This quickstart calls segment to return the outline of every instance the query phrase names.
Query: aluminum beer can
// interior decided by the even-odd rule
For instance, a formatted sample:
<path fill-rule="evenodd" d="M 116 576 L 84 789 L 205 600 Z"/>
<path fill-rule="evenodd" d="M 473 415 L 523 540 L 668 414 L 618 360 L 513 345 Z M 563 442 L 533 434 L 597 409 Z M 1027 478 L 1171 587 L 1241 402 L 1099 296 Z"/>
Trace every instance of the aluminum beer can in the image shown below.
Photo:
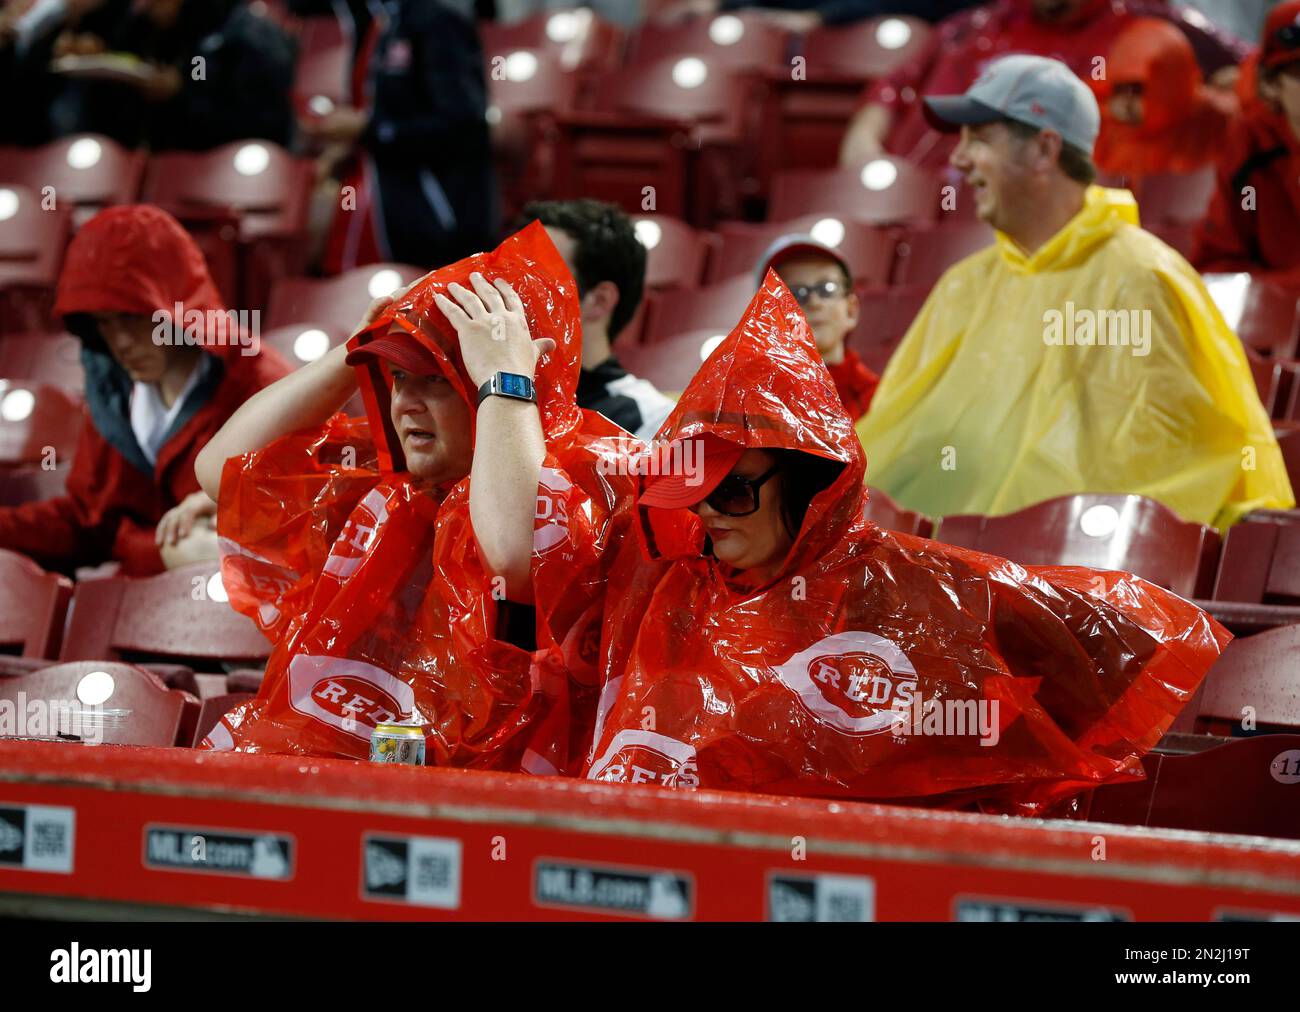
<path fill-rule="evenodd" d="M 376 724 L 371 737 L 370 762 L 415 765 L 423 766 L 425 762 L 425 738 L 422 726 L 415 724 L 407 724 L 396 722 L 389 722 Z"/>

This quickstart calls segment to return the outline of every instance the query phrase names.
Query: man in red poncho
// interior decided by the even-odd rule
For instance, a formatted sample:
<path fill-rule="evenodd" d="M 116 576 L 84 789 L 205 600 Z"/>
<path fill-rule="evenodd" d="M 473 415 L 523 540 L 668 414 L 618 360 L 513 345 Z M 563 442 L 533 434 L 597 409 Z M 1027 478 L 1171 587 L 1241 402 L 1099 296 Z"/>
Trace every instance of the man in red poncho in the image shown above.
<path fill-rule="evenodd" d="M 575 405 L 581 341 L 576 287 L 541 225 L 534 223 L 496 249 L 434 271 L 367 320 L 357 337 L 252 399 L 213 440 L 196 465 L 203 487 L 219 500 L 218 529 L 224 548 L 223 575 L 232 606 L 254 618 L 275 645 L 257 699 L 227 714 L 206 740 L 209 748 L 363 758 L 375 723 L 400 720 L 423 726 L 429 764 L 553 773 L 570 770 L 591 738 L 605 529 L 626 499 L 629 482 L 601 464 L 600 440 L 626 437 L 616 425 Z M 366 420 L 336 414 L 361 384 Z"/>
<path fill-rule="evenodd" d="M 1206 79 L 1241 61 L 1247 49 L 1238 40 L 1162 0 L 996 0 L 990 4 L 954 15 L 938 25 L 925 49 L 895 73 L 870 85 L 862 106 L 850 124 L 841 147 L 841 165 L 854 169 L 885 152 L 930 169 L 943 170 L 955 143 L 931 128 L 924 115 L 921 97 L 965 92 L 990 62 L 1010 53 L 1041 55 L 1061 60 L 1084 81 L 1096 79 L 1114 40 L 1130 19 L 1141 15 L 1169 19 L 1190 38 Z"/>
<path fill-rule="evenodd" d="M 1143 18 L 1132 21 L 1118 37 L 1109 55 L 1107 77 L 1095 85 L 1101 112 L 1101 129 L 1094 151 L 1094 162 L 1103 173 L 1124 179 L 1131 189 L 1144 175 L 1193 172 L 1216 161 L 1223 138 L 1238 110 L 1232 94 L 1205 86 L 1191 44 L 1180 30 L 1163 19 Z"/>
<path fill-rule="evenodd" d="M 1218 186 L 1209 212 L 1198 233 L 1192 262 L 1203 272 L 1248 272 L 1300 290 L 1300 56 L 1300 0 L 1277 6 L 1268 17 L 1254 74 L 1258 95 L 1247 97 L 1244 113 L 1224 140 L 1218 164 Z"/>
<path fill-rule="evenodd" d="M 1231 637 L 1191 603 L 1128 574 L 1071 567 L 1021 567 L 1002 559 L 884 530 L 863 519 L 865 458 L 796 302 L 771 273 L 737 327 L 713 353 L 686 389 L 664 428 L 665 437 L 702 455 L 702 469 L 647 476 L 639 502 L 637 539 L 628 539 L 612 568 L 602 644 L 603 697 L 587 776 L 606 781 L 872 799 L 922 799 L 933 804 L 979 803 L 990 809 L 1038 813 L 1091 785 L 1140 777 L 1140 756 L 1156 744 Z"/>
<path fill-rule="evenodd" d="M 206 443 L 248 397 L 290 371 L 274 350 L 259 348 L 255 334 L 241 328 L 227 315 L 199 248 L 174 218 L 154 206 L 111 207 L 92 218 L 69 245 L 53 312 L 82 342 L 86 415 L 63 497 L 0 509 L 0 548 L 25 553 L 45 567 L 67 572 L 116 560 L 126 575 L 147 575 L 217 555 L 216 539 L 208 521 L 215 510 L 194 479 L 194 461 Z"/>

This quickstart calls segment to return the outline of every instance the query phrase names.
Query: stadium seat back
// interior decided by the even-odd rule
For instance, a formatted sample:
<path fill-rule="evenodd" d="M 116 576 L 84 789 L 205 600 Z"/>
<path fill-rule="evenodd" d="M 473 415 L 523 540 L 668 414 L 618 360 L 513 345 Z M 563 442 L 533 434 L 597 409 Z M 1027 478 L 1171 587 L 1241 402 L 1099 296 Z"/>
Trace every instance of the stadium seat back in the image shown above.
<path fill-rule="evenodd" d="M 697 231 L 685 222 L 670 216 L 645 214 L 632 216 L 637 237 L 647 249 L 646 284 L 647 288 L 694 288 L 699 285 L 709 252 L 709 243 L 706 235 Z"/>
<path fill-rule="evenodd" d="M 1217 718 L 1235 724 L 1240 723 L 1245 715 L 1251 716 L 1256 723 L 1300 730 L 1300 625 L 1289 625 L 1232 640 L 1208 674 L 1200 707 L 1200 717 Z"/>
<path fill-rule="evenodd" d="M 831 169 L 823 170 L 796 169 L 774 174 L 767 217 L 769 221 L 784 221 L 808 215 L 821 214 L 852 218 L 875 224 L 933 222 L 938 211 L 940 195 L 939 181 L 932 174 L 891 156 L 882 156 L 869 162 L 860 170 Z"/>
<path fill-rule="evenodd" d="M 1160 502 L 1134 495 L 1080 494 L 1048 500 L 1004 516 L 959 515 L 940 518 L 935 537 L 943 542 L 1000 556 L 1024 565 L 1075 565 L 1130 572 L 1188 598 L 1209 595 L 1220 546 L 1219 534 L 1211 527 L 1182 520 Z"/>
<path fill-rule="evenodd" d="M 1295 357 L 1300 339 L 1300 301 L 1296 293 L 1272 282 L 1243 273 L 1233 274 L 1207 274 L 1204 279 L 1210 293 L 1228 325 L 1234 330 L 1247 348 L 1266 358 L 1291 359 Z"/>
<path fill-rule="evenodd" d="M 254 698 L 254 693 L 229 693 L 206 698 L 201 701 L 191 741 L 182 743 L 196 748 L 225 714 L 235 707 Z"/>
<path fill-rule="evenodd" d="M 479 28 L 484 52 L 490 72 L 493 57 L 519 50 L 544 50 L 556 57 L 563 68 L 569 71 L 600 71 L 616 69 L 623 55 L 625 33 L 620 27 L 601 18 L 589 8 L 575 7 L 543 11 L 518 21 L 507 24 L 496 21 L 481 22 Z"/>
<path fill-rule="evenodd" d="M 317 359 L 331 348 L 347 341 L 349 336 L 345 330 L 326 324 L 304 322 L 276 328 L 261 334 L 262 344 L 276 350 L 293 366 L 297 368 Z"/>
<path fill-rule="evenodd" d="M 787 55 L 789 37 L 784 30 L 750 13 L 736 12 L 675 22 L 647 21 L 633 31 L 628 41 L 627 51 L 629 65 L 654 63 L 689 56 L 696 56 L 712 67 L 727 67 L 750 71 L 773 70 L 786 71 L 789 66 Z"/>
<path fill-rule="evenodd" d="M 0 649 L 6 652 L 15 651 L 28 658 L 52 658 L 57 655 L 67 608 L 72 592 L 72 582 L 65 577 L 43 571 L 37 564 L 26 557 L 6 550 L 0 550 Z"/>
<path fill-rule="evenodd" d="M 1238 523 L 1229 529 L 1224 541 L 1222 557 L 1213 591 L 1214 600 L 1266 604 L 1300 605 L 1300 523 Z"/>
<path fill-rule="evenodd" d="M 910 230 L 900 238 L 897 245 L 893 281 L 897 285 L 932 286 L 953 265 L 994 243 L 994 233 L 990 227 L 980 222 L 960 223 L 942 223 L 932 228 Z"/>
<path fill-rule="evenodd" d="M 488 114 L 496 132 L 509 118 L 540 113 L 558 114 L 573 109 L 578 99 L 580 78 L 562 65 L 557 55 L 545 49 L 512 49 L 490 57 L 492 61 L 501 61 L 496 65 L 489 64 L 488 84 L 490 109 Z"/>
<path fill-rule="evenodd" d="M 734 126 L 742 121 L 745 85 L 727 65 L 712 66 L 697 56 L 692 55 L 631 66 L 600 79 L 594 99 L 597 109 L 681 123 L 709 123 Z"/>
<path fill-rule="evenodd" d="M 1134 194 L 1138 202 L 1141 222 L 1145 225 L 1158 224 L 1193 225 L 1201 221 L 1207 214 L 1217 184 L 1214 166 L 1207 167 L 1190 173 L 1164 173 L 1145 176 L 1136 187 Z"/>
<path fill-rule="evenodd" d="M 84 373 L 81 363 L 81 342 L 71 334 L 8 334 L 0 342 L 0 380 L 17 380 L 57 387 L 79 397 L 84 389 Z"/>
<path fill-rule="evenodd" d="M 400 264 L 379 263 L 353 269 L 333 277 L 322 279 L 303 277 L 281 278 L 273 284 L 265 319 L 266 328 L 277 329 L 291 324 L 321 321 L 329 325 L 330 332 L 350 330 L 362 319 L 373 299 L 390 294 L 396 288 L 413 282 L 426 273 L 422 268 Z"/>
<path fill-rule="evenodd" d="M 1147 778 L 1141 782 L 1106 785 L 1091 793 L 1088 817 L 1093 822 L 1108 822 L 1204 832 L 1246 834 L 1288 839 L 1300 839 L 1300 806 L 1295 804 L 1293 778 L 1300 773 L 1300 734 L 1267 734 L 1233 740 L 1193 754 L 1177 755 L 1148 754 L 1142 759 Z"/>
<path fill-rule="evenodd" d="M 933 523 L 929 518 L 918 512 L 908 510 L 902 507 L 884 492 L 876 489 L 869 489 L 867 502 L 863 514 L 865 518 L 884 529 L 928 538 L 932 533 Z"/>
<path fill-rule="evenodd" d="M 79 220 L 106 206 L 134 202 L 139 196 L 146 158 L 143 152 L 127 149 L 108 137 L 96 134 L 79 134 L 67 136 L 36 148 L 0 148 L 0 183 L 20 183 L 39 196 L 49 186 L 57 202 L 77 207 Z"/>
<path fill-rule="evenodd" d="M 271 647 L 252 621 L 229 607 L 216 563 L 201 563 L 145 578 L 114 577 L 78 583 L 74 592 L 61 660 L 140 660 L 158 658 L 188 663 L 197 670 L 220 670 L 222 663 L 265 661 Z"/>
<path fill-rule="evenodd" d="M 314 183 L 314 166 L 307 160 L 299 159 L 272 142 L 264 140 L 235 141 L 206 152 L 161 152 L 151 156 L 144 189 L 146 198 L 184 219 L 190 211 L 209 209 L 232 210 L 240 216 L 240 236 L 245 240 L 273 236 L 300 237 L 305 233 L 308 205 Z"/>
<path fill-rule="evenodd" d="M 868 367 L 879 373 L 883 372 L 892 354 L 905 335 L 928 295 L 926 288 L 896 287 L 883 291 L 859 292 L 860 309 L 858 325 L 849 336 L 848 343 Z"/>
<path fill-rule="evenodd" d="M 855 283 L 870 286 L 884 286 L 888 281 L 894 258 L 896 238 L 891 230 L 866 223 L 843 219 L 833 215 L 816 214 L 784 222 L 724 222 L 718 228 L 720 245 L 709 271 L 710 282 L 715 283 L 743 275 L 753 277 L 760 258 L 774 240 L 791 233 L 807 233 L 835 249 L 849 264 Z"/>
<path fill-rule="evenodd" d="M 70 237 L 70 205 L 56 203 L 51 209 L 43 208 L 40 192 L 21 185 L 0 182 L 0 288 L 17 285 L 52 288 L 56 281 L 66 245 Z"/>
<path fill-rule="evenodd" d="M 649 310 L 646 338 L 647 343 L 674 336 L 706 330 L 725 335 L 737 325 L 757 290 L 752 277 L 741 275 L 727 281 L 693 290 L 675 291 L 656 296 Z"/>
<path fill-rule="evenodd" d="M 680 394 L 694 376 L 707 356 L 717 346 L 728 331 L 723 328 L 694 331 L 670 336 L 649 344 L 618 346 L 617 353 L 620 363 L 631 373 L 650 382 L 661 391 L 668 394 Z"/>
<path fill-rule="evenodd" d="M 26 465 L 57 466 L 72 459 L 83 422 L 81 403 L 77 397 L 58 387 L 23 381 L 0 380 L 0 468 L 12 468 Z"/>
<path fill-rule="evenodd" d="M 851 24 L 818 27 L 803 37 L 800 52 L 804 58 L 808 82 L 814 84 L 829 81 L 869 82 L 888 75 L 919 53 L 927 44 L 932 30 L 929 24 L 918 18 L 888 15 L 868 19 Z"/>
<path fill-rule="evenodd" d="M 79 733 L 81 738 L 119 745 L 170 746 L 176 744 L 186 703 L 198 701 L 179 691 L 169 690 L 157 676 L 134 665 L 100 660 L 53 665 L 18 677 L 0 678 L 0 698 L 16 705 L 39 699 L 49 708 L 52 722 L 49 732 Z"/>

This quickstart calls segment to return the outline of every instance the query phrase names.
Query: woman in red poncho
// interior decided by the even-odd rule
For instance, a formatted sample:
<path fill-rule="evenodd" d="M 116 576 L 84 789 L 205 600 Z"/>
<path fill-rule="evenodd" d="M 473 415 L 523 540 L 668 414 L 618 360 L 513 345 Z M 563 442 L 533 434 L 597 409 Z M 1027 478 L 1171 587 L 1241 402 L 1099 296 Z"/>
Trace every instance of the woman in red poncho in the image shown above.
<path fill-rule="evenodd" d="M 424 726 L 428 764 L 552 773 L 570 770 L 588 744 L 595 697 L 594 650 L 603 584 L 602 533 L 627 495 L 627 480 L 602 473 L 597 443 L 622 431 L 575 406 L 580 343 L 577 290 L 541 226 L 535 223 L 496 249 L 432 272 L 378 314 L 352 341 L 269 389 L 234 417 L 197 463 L 205 489 L 219 498 L 218 531 L 224 542 L 223 578 L 232 606 L 254 618 L 275 645 L 257 698 L 226 715 L 206 740 L 209 748 L 364 758 L 375 723 L 400 720 Z M 367 419 L 336 415 L 360 383 Z M 535 378 L 536 402 L 495 391 L 524 395 Z"/>
<path fill-rule="evenodd" d="M 1034 812 L 1102 781 L 1140 777 L 1140 755 L 1157 743 L 1230 636 L 1192 604 L 1127 574 L 1066 567 L 1023 568 L 998 558 L 880 529 L 863 519 L 865 459 L 797 305 L 771 273 L 738 326 L 691 381 L 659 436 L 681 446 L 680 460 L 698 465 L 646 478 L 638 509 L 638 539 L 625 545 L 611 576 L 602 643 L 603 693 L 587 776 L 598 780 L 870 799 L 906 798 Z"/>
<path fill-rule="evenodd" d="M 1143 176 L 1162 173 L 1189 173 L 1214 162 L 1237 109 L 1231 94 L 1205 86 L 1192 46 L 1183 33 L 1167 21 L 1141 17 L 1124 29 L 1108 55 L 1108 76 L 1096 85 L 1103 120 L 1093 159 L 1102 172 L 1124 178 L 1131 187 Z"/>

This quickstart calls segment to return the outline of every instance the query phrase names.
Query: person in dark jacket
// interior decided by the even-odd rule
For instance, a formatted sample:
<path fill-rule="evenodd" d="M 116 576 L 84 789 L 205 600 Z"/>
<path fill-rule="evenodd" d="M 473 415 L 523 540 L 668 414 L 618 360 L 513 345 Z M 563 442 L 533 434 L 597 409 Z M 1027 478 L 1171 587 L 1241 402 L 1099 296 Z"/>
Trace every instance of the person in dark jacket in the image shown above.
<path fill-rule="evenodd" d="M 275 351 L 259 348 L 255 330 L 237 328 L 225 312 L 200 250 L 175 219 L 155 206 L 113 206 L 92 218 L 70 243 L 53 310 L 67 328 L 81 338 L 86 400 L 82 430 L 63 497 L 0 509 L 0 548 L 26 554 L 46 568 L 67 572 L 116 560 L 126 575 L 145 575 L 217 555 L 215 533 L 205 521 L 216 509 L 200 490 L 194 471 L 195 458 L 210 438 L 250 395 L 290 371 Z"/>
<path fill-rule="evenodd" d="M 145 143 L 156 149 L 206 150 L 237 139 L 260 138 L 288 147 L 293 139 L 295 123 L 290 95 L 297 55 L 296 45 L 284 29 L 240 0 L 144 0 L 100 27 L 102 37 L 83 24 L 72 51 L 84 54 L 95 50 L 130 53 L 141 59 L 150 73 L 131 83 L 98 80 L 70 82 L 54 109 L 55 133 L 92 131 L 106 134 L 130 147 Z M 66 36 L 56 43 L 55 54 L 70 44 Z M 99 13 L 102 22 L 111 5 Z"/>
<path fill-rule="evenodd" d="M 475 23 L 437 0 L 388 0 L 378 7 L 354 72 L 353 94 L 364 97 L 364 105 L 341 107 L 324 116 L 303 121 L 304 132 L 320 141 L 351 144 L 351 156 L 344 173 L 340 204 L 329 239 L 324 265 L 327 274 L 381 260 L 440 267 L 495 243 L 498 226 L 497 196 L 491 154 L 483 55 Z"/>

